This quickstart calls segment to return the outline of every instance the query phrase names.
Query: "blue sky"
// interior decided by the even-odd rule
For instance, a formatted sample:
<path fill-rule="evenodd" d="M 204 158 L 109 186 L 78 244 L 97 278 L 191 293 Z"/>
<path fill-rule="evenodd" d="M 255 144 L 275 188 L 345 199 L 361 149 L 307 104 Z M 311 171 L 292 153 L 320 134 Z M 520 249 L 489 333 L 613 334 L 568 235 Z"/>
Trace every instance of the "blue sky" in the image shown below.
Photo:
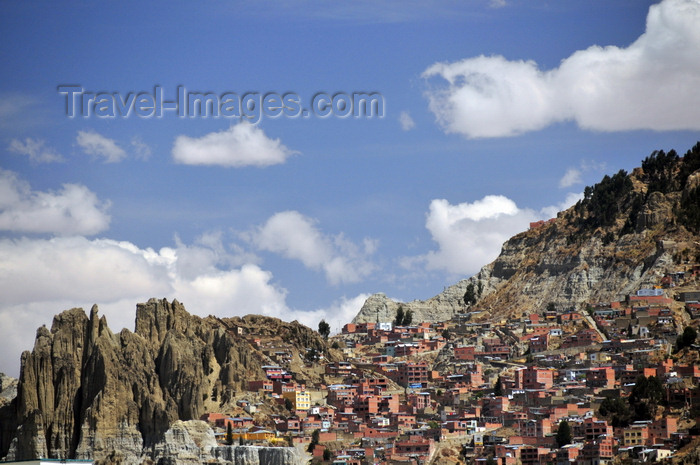
<path fill-rule="evenodd" d="M 335 330 L 352 318 L 368 295 L 380 291 L 400 300 L 427 299 L 495 258 L 506 238 L 572 204 L 585 186 L 621 169 L 632 169 L 653 150 L 674 148 L 682 154 L 700 139 L 700 3 L 696 0 L 513 1 L 289 1 L 168 3 L 0 2 L 0 245 L 0 371 L 17 375 L 20 351 L 32 348 L 35 329 L 66 308 L 98 304 L 113 330 L 133 326 L 135 304 L 150 297 L 178 298 L 193 314 L 226 316 L 261 313 L 315 325 L 325 317 Z M 296 94 L 305 109 L 316 93 L 378 92 L 383 97 L 383 117 L 263 117 L 255 124 L 234 117 L 179 117 L 167 110 L 162 117 L 66 117 L 66 97 L 57 90 L 61 85 L 77 85 L 86 92 L 107 93 L 120 98 L 161 88 L 166 99 L 174 99 L 179 85 L 191 92 Z"/>

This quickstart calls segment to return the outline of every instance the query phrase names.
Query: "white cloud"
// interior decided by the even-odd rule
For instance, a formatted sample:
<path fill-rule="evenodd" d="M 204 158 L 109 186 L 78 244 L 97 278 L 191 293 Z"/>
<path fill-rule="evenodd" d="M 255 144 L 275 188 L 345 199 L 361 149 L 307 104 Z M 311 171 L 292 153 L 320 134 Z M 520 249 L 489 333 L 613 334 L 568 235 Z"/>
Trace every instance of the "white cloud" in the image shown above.
<path fill-rule="evenodd" d="M 574 168 L 569 168 L 559 182 L 559 188 L 566 188 L 571 186 L 575 184 L 579 184 L 582 182 L 581 173 L 580 169 Z"/>
<path fill-rule="evenodd" d="M 126 326 L 133 331 L 136 304 L 152 297 L 177 299 L 184 304 L 189 312 L 203 317 L 212 314 L 222 317 L 250 314 L 261 314 L 289 321 L 296 319 L 314 329 L 322 318 L 328 321 L 334 331 L 351 320 L 359 310 L 367 296 L 363 294 L 349 299 L 343 298 L 326 308 L 307 311 L 288 308 L 286 301 L 287 291 L 273 284 L 273 274 L 250 262 L 236 268 L 227 265 L 237 260 L 226 247 L 222 246 L 219 232 L 205 234 L 189 246 L 176 241 L 176 247 L 164 247 L 159 250 L 139 247 L 129 242 L 106 239 L 89 240 L 83 237 L 63 237 L 48 239 L 0 239 L 0 354 L 0 371 L 14 376 L 18 374 L 20 353 L 32 347 L 36 328 L 44 324 L 50 326 L 53 316 L 68 308 L 81 307 L 88 311 L 94 302 L 99 305 L 101 315 L 106 315 L 110 328 L 115 332 Z"/>
<path fill-rule="evenodd" d="M 152 151 L 150 146 L 143 142 L 142 138 L 138 136 L 134 136 L 131 140 L 131 145 L 137 158 L 142 160 L 146 160 L 151 157 Z"/>
<path fill-rule="evenodd" d="M 606 168 L 606 162 L 599 162 L 584 160 L 582 160 L 578 167 L 569 167 L 559 182 L 559 188 L 567 188 L 577 184 L 581 184 L 583 181 L 582 175 L 585 173 L 593 171 L 593 172 L 600 173 L 604 172 Z"/>
<path fill-rule="evenodd" d="M 238 268 L 220 269 L 217 265 L 228 260 L 221 251 L 209 250 L 203 245 L 165 247 L 157 251 L 149 248 L 142 249 L 132 243 L 107 239 L 90 240 L 83 237 L 61 237 L 50 239 L 0 239 L 0 351 L 3 355 L 0 365 L 0 371 L 17 373 L 20 351 L 30 349 L 35 329 L 42 324 L 50 324 L 53 315 L 65 309 L 80 306 L 87 309 L 94 303 L 99 303 L 102 314 L 106 315 L 112 329 L 117 331 L 126 326 L 133 329 L 135 304 L 151 297 L 176 298 L 186 304 L 188 311 L 203 316 L 210 314 L 229 316 L 255 313 L 284 317 L 286 313 L 286 291 L 272 284 L 272 274 L 253 264 L 246 264 Z M 208 257 L 207 260 L 191 261 L 191 254 Z"/>
<path fill-rule="evenodd" d="M 323 318 L 330 326 L 332 334 L 338 333 L 346 323 L 351 322 L 353 318 L 357 315 L 366 300 L 371 294 L 360 294 L 352 298 L 348 298 L 344 297 L 339 300 L 334 302 L 326 308 L 310 311 L 288 310 L 284 317 L 287 321 L 296 320 L 305 325 L 315 330 L 318 328 L 318 324 Z"/>
<path fill-rule="evenodd" d="M 438 245 L 439 249 L 428 253 L 423 258 L 428 269 L 442 269 L 455 274 L 473 274 L 483 266 L 497 257 L 503 243 L 513 235 L 526 229 L 529 222 L 535 220 L 537 215 L 532 211 L 519 209 L 513 201 L 503 196 L 490 195 L 471 203 L 452 205 L 445 199 L 436 199 L 431 202 L 425 226 L 430 232 L 433 239 Z"/>
<path fill-rule="evenodd" d="M 641 129 L 666 130 L 700 129 L 700 62 L 700 3 L 696 0 L 665 0 L 649 9 L 645 33 L 627 48 L 592 46 L 565 59 L 558 68 L 542 72 L 534 61 L 510 61 L 501 56 L 481 56 L 452 63 L 435 63 L 422 74 L 424 78 L 442 77 L 437 87 L 428 90 L 429 107 L 447 133 L 458 133 L 470 138 L 511 136 L 540 129 L 557 122 L 575 120 L 581 128 L 604 131 L 617 131 Z"/>
<path fill-rule="evenodd" d="M 126 157 L 126 153 L 122 148 L 117 145 L 115 141 L 93 131 L 78 131 L 76 142 L 83 150 L 87 154 L 96 157 L 103 157 L 105 163 L 113 163 L 121 161 Z"/>
<path fill-rule="evenodd" d="M 230 167 L 257 166 L 261 167 L 284 163 L 288 157 L 296 153 L 290 150 L 277 139 L 271 139 L 266 136 L 263 130 L 247 122 L 243 121 L 223 131 L 210 133 L 200 138 L 193 138 L 181 135 L 176 138 L 172 151 L 173 159 L 179 163 L 191 165 L 214 165 Z"/>
<path fill-rule="evenodd" d="M 407 111 L 402 111 L 399 116 L 399 121 L 401 126 L 404 131 L 408 131 L 414 128 L 415 126 L 415 122 Z"/>
<path fill-rule="evenodd" d="M 1 302 L 3 306 L 32 302 L 69 301 L 114 301 L 126 296 L 155 294 L 159 295 L 167 293 L 173 288 L 168 276 L 168 268 L 176 259 L 168 250 L 159 253 L 149 249 L 142 250 L 130 243 L 104 239 L 90 240 L 80 236 L 45 239 L 34 239 L 28 238 L 0 240 L 0 255 L 3 266 L 0 270 Z"/>
<path fill-rule="evenodd" d="M 404 258 L 402 262 L 405 267 L 414 267 L 419 264 L 424 265 L 428 269 L 443 270 L 453 274 L 470 276 L 476 273 L 480 268 L 494 260 L 500 252 L 504 242 L 514 235 L 528 229 L 529 222 L 555 217 L 557 212 L 566 209 L 580 198 L 580 194 L 569 194 L 564 202 L 558 205 L 544 208 L 538 212 L 531 209 L 521 209 L 509 198 L 499 195 L 489 195 L 479 200 L 452 205 L 446 199 L 436 199 L 431 202 L 426 219 L 426 227 L 439 248 L 422 256 Z"/>
<path fill-rule="evenodd" d="M 325 235 L 317 229 L 315 221 L 295 211 L 286 211 L 274 214 L 268 221 L 249 236 L 251 240 L 259 249 L 281 254 L 287 258 L 299 260 L 307 267 L 311 269 L 324 271 L 329 282 L 336 284 L 343 282 L 356 282 L 367 276 L 373 271 L 374 267 L 368 259 L 377 246 L 373 240 L 365 240 L 362 248 L 348 240 L 341 234 L 334 236 Z"/>
<path fill-rule="evenodd" d="M 581 192 L 577 193 L 569 192 L 563 201 L 557 204 L 550 206 L 545 207 L 540 210 L 542 219 L 555 218 L 559 212 L 563 211 L 576 204 L 579 200 L 583 199 L 583 193 Z"/>
<path fill-rule="evenodd" d="M 44 146 L 46 141 L 39 139 L 26 138 L 24 142 L 17 139 L 12 139 L 9 146 L 10 151 L 18 154 L 28 156 L 32 163 L 47 163 L 64 161 L 63 157 L 59 154 L 53 148 Z"/>
<path fill-rule="evenodd" d="M 501 8 L 506 6 L 507 4 L 506 0 L 490 0 L 489 3 L 490 7 L 495 8 Z"/>
<path fill-rule="evenodd" d="M 109 227 L 110 217 L 106 212 L 109 207 L 109 202 L 100 202 L 96 195 L 86 187 L 78 184 L 64 184 L 61 190 L 56 192 L 33 191 L 28 183 L 19 179 L 15 173 L 0 169 L 0 230 L 25 233 L 52 233 L 62 235 L 82 234 L 91 235 L 105 230 Z"/>

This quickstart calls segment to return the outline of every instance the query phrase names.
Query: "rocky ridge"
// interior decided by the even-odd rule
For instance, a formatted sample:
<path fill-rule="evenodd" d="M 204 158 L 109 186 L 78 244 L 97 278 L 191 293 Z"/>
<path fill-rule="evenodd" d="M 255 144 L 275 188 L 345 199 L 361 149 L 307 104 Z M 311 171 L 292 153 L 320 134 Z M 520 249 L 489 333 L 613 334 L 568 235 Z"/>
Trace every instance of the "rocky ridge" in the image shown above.
<path fill-rule="evenodd" d="M 14 399 L 17 394 L 17 388 L 18 380 L 9 376 L 5 375 L 4 373 L 0 373 L 0 407 L 8 403 Z"/>
<path fill-rule="evenodd" d="M 88 317 L 82 309 L 67 310 L 55 317 L 50 330 L 45 327 L 38 328 L 33 351 L 23 352 L 16 399 L 0 409 L 0 456 L 10 460 L 45 458 L 68 459 L 93 459 L 108 463 L 111 457 L 118 457 L 120 463 L 140 463 L 144 457 L 155 456 L 172 425 L 179 420 L 196 420 L 204 413 L 226 405 L 247 380 L 264 377 L 262 366 L 270 362 L 263 353 L 231 329 L 233 322 L 213 317 L 202 318 L 189 314 L 179 302 L 153 299 L 137 305 L 135 332 L 124 329 L 116 334 L 111 332 L 104 317 L 99 317 L 97 305 L 93 307 Z M 305 343 L 325 348 L 323 340 L 311 330 L 295 322 L 287 323 L 269 317 L 265 323 L 284 334 L 297 335 L 303 342 L 291 340 L 298 345 Z M 219 453 L 221 461 L 226 462 L 226 451 Z"/>
<path fill-rule="evenodd" d="M 681 159 L 673 153 L 655 152 L 630 174 L 621 172 L 586 190 L 587 197 L 549 222 L 516 235 L 504 243 L 500 255 L 471 278 L 462 280 L 429 299 L 403 303 L 394 301 L 381 294 L 371 295 L 352 322 L 393 321 L 399 305 L 413 312 L 413 321 L 443 322 L 462 312 L 483 312 L 482 316 L 509 316 L 540 309 L 551 302 L 562 308 L 579 308 L 589 302 L 607 302 L 622 298 L 642 287 L 655 284 L 665 272 L 673 271 L 682 254 L 694 257 L 700 254 L 697 230 L 687 218 L 698 205 L 700 177 L 700 142 Z M 483 288 L 476 304 L 469 307 L 464 304 L 464 295 L 469 284 Z M 692 212 L 684 216 L 683 208 Z"/>

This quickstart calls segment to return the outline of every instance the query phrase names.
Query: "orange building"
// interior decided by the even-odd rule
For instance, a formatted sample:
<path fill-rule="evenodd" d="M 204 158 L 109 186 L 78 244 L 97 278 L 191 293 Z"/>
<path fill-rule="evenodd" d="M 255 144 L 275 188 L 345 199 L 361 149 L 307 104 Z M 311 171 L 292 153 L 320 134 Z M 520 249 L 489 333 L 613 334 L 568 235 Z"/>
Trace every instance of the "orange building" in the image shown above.
<path fill-rule="evenodd" d="M 553 385 L 553 379 L 554 369 L 542 368 L 532 366 L 520 369 L 515 372 L 515 389 L 550 389 Z"/>

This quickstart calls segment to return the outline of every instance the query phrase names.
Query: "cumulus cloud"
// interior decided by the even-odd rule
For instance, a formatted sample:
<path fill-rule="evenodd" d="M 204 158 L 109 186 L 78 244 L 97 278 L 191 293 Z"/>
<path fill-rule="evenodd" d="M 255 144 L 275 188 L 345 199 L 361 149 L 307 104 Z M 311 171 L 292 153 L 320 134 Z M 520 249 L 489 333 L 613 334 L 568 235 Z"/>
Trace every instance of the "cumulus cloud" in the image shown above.
<path fill-rule="evenodd" d="M 103 158 L 105 163 L 114 163 L 122 161 L 127 155 L 125 151 L 113 140 L 93 131 L 78 131 L 76 142 L 83 150 L 87 154 L 97 158 Z"/>
<path fill-rule="evenodd" d="M 530 222 L 556 216 L 557 212 L 565 209 L 572 205 L 580 198 L 580 194 L 569 194 L 564 202 L 555 206 L 546 207 L 538 211 L 526 208 L 519 208 L 513 200 L 501 195 L 489 195 L 479 200 L 452 205 L 446 199 L 436 199 L 431 202 L 426 219 L 426 227 L 439 248 L 417 257 L 411 257 L 403 260 L 404 266 L 412 267 L 419 263 L 428 269 L 441 270 L 460 275 L 473 275 L 484 265 L 494 260 L 500 252 L 503 243 L 512 236 L 527 229 Z"/>
<path fill-rule="evenodd" d="M 0 240 L 0 255 L 3 266 L 0 270 L 1 301 L 3 306 L 20 304 L 25 302 L 72 301 L 113 301 L 129 295 L 166 294 L 172 289 L 168 276 L 168 267 L 175 259 L 174 254 L 164 251 L 159 253 L 149 249 L 142 250 L 130 243 L 104 239 L 91 240 L 77 236 L 46 239 L 34 239 L 28 238 Z"/>
<path fill-rule="evenodd" d="M 562 61 L 559 67 L 543 72 L 534 61 L 510 61 L 501 56 L 481 56 L 452 63 L 436 63 L 424 71 L 423 76 L 427 81 L 438 77 L 438 83 L 426 92 L 431 110 L 446 132 L 461 134 L 469 138 L 479 138 L 511 136 L 540 129 L 557 122 L 573 120 L 582 128 L 603 131 L 617 131 L 643 129 L 664 130 L 700 129 L 700 67 L 700 27 L 700 3 L 695 0 L 664 0 L 659 4 L 651 6 L 647 17 L 646 32 L 627 48 L 592 46 L 585 50 L 578 51 Z"/>
<path fill-rule="evenodd" d="M 364 241 L 363 245 L 359 246 L 348 240 L 341 234 L 333 236 L 323 234 L 317 227 L 315 221 L 296 211 L 287 211 L 278 213 L 268 219 L 266 223 L 250 234 L 250 240 L 260 249 L 280 254 L 284 257 L 301 261 L 305 266 L 311 269 L 324 271 L 327 279 L 330 283 L 335 284 L 359 281 L 370 274 L 374 268 L 369 258 L 376 248 L 376 243 L 368 239 Z"/>
<path fill-rule="evenodd" d="M 351 298 L 344 297 L 331 303 L 328 307 L 311 311 L 287 310 L 285 317 L 286 320 L 296 320 L 305 325 L 313 329 L 318 329 L 318 323 L 323 319 L 330 325 L 331 334 L 338 333 L 346 323 L 351 322 L 353 318 L 357 315 L 366 300 L 371 295 L 363 293 Z"/>
<path fill-rule="evenodd" d="M 408 131 L 414 128 L 415 126 L 415 122 L 407 111 L 402 111 L 399 116 L 399 121 L 401 126 L 404 131 Z"/>
<path fill-rule="evenodd" d="M 193 138 L 183 135 L 177 136 L 172 151 L 173 159 L 179 163 L 191 165 L 215 165 L 229 167 L 255 166 L 262 167 L 284 163 L 288 157 L 296 153 L 283 145 L 279 139 L 272 139 L 266 136 L 263 130 L 247 122 L 243 121 L 223 131 L 210 133 L 200 138 Z"/>
<path fill-rule="evenodd" d="M 583 183 L 582 176 L 585 173 L 593 171 L 602 173 L 606 168 L 606 164 L 603 162 L 588 161 L 584 160 L 580 162 L 579 167 L 570 167 L 561 178 L 559 182 L 559 188 L 567 188 L 577 184 Z"/>
<path fill-rule="evenodd" d="M 343 298 L 324 308 L 308 311 L 289 308 L 286 302 L 287 291 L 274 283 L 272 273 L 250 262 L 234 268 L 229 264 L 236 262 L 235 251 L 222 245 L 220 234 L 215 232 L 203 235 L 192 244 L 186 245 L 177 240 L 175 246 L 158 249 L 142 248 L 130 242 L 107 239 L 89 239 L 79 236 L 44 239 L 22 238 L 16 239 L 0 238 L 0 354 L 0 371 L 18 376 L 20 351 L 31 349 L 36 328 L 44 324 L 50 326 L 53 315 L 70 308 L 81 307 L 87 311 L 96 302 L 114 332 L 126 327 L 133 330 L 136 304 L 152 297 L 177 299 L 184 304 L 189 312 L 203 317 L 212 314 L 223 317 L 255 313 L 290 320 L 296 319 L 314 329 L 322 318 L 328 321 L 334 330 L 351 320 L 359 310 L 367 296 L 363 294 L 353 298 Z"/>
<path fill-rule="evenodd" d="M 8 148 L 11 152 L 27 156 L 32 163 L 47 163 L 64 161 L 63 157 L 59 154 L 53 148 L 45 146 L 45 141 L 40 139 L 25 138 L 24 142 L 17 139 L 12 139 Z"/>
<path fill-rule="evenodd" d="M 582 182 L 581 175 L 581 171 L 576 168 L 569 168 L 559 182 L 559 187 L 566 188 L 576 184 L 580 184 Z"/>
<path fill-rule="evenodd" d="M 125 326 L 133 329 L 135 304 L 151 297 L 176 298 L 186 304 L 189 311 L 202 316 L 213 314 L 227 316 L 257 313 L 275 316 L 284 316 L 286 309 L 286 291 L 272 284 L 272 274 L 253 264 L 246 264 L 238 268 L 221 269 L 218 264 L 227 260 L 220 252 L 198 245 L 167 247 L 157 250 L 142 248 L 128 242 L 105 239 L 88 240 L 81 236 L 46 239 L 0 239 L 0 320 L 0 340 L 0 353 L 5 354 L 0 364 L 0 371 L 17 372 L 20 350 L 29 349 L 35 329 L 42 324 L 50 324 L 53 315 L 65 309 L 78 306 L 88 307 L 97 302 L 114 330 L 118 330 Z M 186 259 L 196 253 L 209 258 L 195 262 Z M 14 334 L 21 335 L 20 340 L 13 339 Z"/>
<path fill-rule="evenodd" d="M 34 191 L 28 183 L 18 178 L 16 174 L 10 171 L 0 169 L 0 230 L 23 233 L 51 233 L 61 235 L 83 234 L 92 235 L 108 229 L 110 217 L 106 212 L 109 207 L 109 202 L 101 202 L 93 192 L 83 185 L 73 184 L 64 184 L 61 190 L 54 192 Z"/>

